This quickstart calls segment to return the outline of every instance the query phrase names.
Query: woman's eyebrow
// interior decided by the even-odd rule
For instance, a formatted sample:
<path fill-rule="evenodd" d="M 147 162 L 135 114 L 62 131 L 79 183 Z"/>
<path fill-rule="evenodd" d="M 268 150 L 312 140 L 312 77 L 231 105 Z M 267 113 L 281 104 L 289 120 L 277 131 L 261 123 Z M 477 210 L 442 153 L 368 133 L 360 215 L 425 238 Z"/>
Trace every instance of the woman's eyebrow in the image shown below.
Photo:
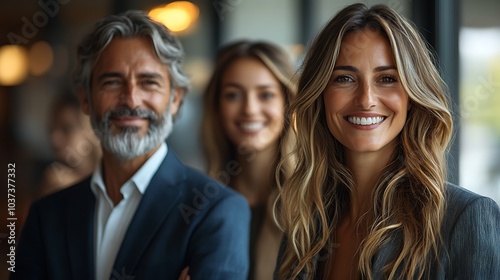
<path fill-rule="evenodd" d="M 397 67 L 392 65 L 388 65 L 390 66 L 380 66 L 375 68 L 374 71 L 375 72 L 379 72 L 389 70 L 397 70 Z"/>
<path fill-rule="evenodd" d="M 334 68 L 334 72 L 336 70 L 342 70 L 354 72 L 359 72 L 359 71 L 356 67 L 352 66 L 335 66 Z"/>

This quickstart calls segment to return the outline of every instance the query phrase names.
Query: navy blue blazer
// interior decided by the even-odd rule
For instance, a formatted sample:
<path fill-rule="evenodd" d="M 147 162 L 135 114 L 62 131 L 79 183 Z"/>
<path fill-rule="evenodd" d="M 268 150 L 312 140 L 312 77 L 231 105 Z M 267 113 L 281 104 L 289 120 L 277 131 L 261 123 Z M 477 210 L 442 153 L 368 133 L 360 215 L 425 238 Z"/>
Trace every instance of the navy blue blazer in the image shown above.
<path fill-rule="evenodd" d="M 136 279 L 177 279 L 182 269 L 188 265 L 191 279 L 247 279 L 249 263 L 249 236 L 250 214 L 247 202 L 241 195 L 183 164 L 169 151 L 144 194 L 125 236 L 115 262 L 111 279 L 116 280 Z M 10 280 L 36 280 L 40 279 L 55 280 L 87 280 L 95 278 L 94 265 L 94 227 L 95 197 L 90 188 L 90 177 L 83 182 L 38 201 L 32 205 L 21 236 L 17 253 L 16 272 L 11 273 Z"/>
<path fill-rule="evenodd" d="M 443 243 L 439 252 L 439 261 L 434 261 L 427 272 L 425 279 L 442 280 L 440 279 L 473 280 L 500 279 L 500 208 L 492 199 L 484 197 L 462 188 L 451 184 L 447 184 L 445 196 L 446 200 L 446 208 L 441 231 Z M 382 273 L 382 268 L 396 256 L 402 243 L 402 232 L 397 232 L 380 250 L 373 258 L 373 271 L 375 280 L 385 279 Z M 322 261 L 327 261 L 331 251 L 325 248 L 321 254 L 317 257 L 314 266 L 318 268 L 323 265 Z M 279 279 L 277 274 L 284 249 L 283 241 L 278 258 L 278 264 L 275 272 L 274 279 Z M 321 271 L 316 271 L 314 279 L 321 280 Z M 296 279 L 305 279 L 305 270 Z"/>

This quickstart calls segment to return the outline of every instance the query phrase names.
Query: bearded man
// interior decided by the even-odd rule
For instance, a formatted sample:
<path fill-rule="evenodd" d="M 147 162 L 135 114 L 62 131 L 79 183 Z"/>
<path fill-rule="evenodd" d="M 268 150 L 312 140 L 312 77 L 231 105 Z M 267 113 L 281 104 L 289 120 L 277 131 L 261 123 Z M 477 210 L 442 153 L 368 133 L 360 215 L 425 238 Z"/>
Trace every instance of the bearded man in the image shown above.
<path fill-rule="evenodd" d="M 84 113 L 90 116 L 92 126 L 101 143 L 102 161 L 91 177 L 71 187 L 36 202 L 32 206 L 19 242 L 16 271 L 11 274 L 11 279 L 49 279 L 53 280 L 88 279 L 106 280 L 113 279 L 177 279 L 188 266 L 190 279 L 246 279 L 248 271 L 248 241 L 250 214 L 246 200 L 240 195 L 181 163 L 164 142 L 172 129 L 173 118 L 179 110 L 183 97 L 190 84 L 182 69 L 183 50 L 179 40 L 163 26 L 151 20 L 144 12 L 130 11 L 120 15 L 110 16 L 98 22 L 78 48 L 78 63 L 75 79 Z"/>

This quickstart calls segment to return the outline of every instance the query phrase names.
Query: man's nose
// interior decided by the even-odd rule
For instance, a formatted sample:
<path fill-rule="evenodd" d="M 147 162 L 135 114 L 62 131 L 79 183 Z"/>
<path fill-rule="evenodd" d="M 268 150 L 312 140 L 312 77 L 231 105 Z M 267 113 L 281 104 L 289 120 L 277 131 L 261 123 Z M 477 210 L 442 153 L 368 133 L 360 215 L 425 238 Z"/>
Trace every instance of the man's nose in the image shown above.
<path fill-rule="evenodd" d="M 135 108 L 139 106 L 141 102 L 141 98 L 142 93 L 140 88 L 136 85 L 132 83 L 129 83 L 123 90 L 121 93 L 120 97 L 120 101 L 122 105 L 126 105 L 130 108 Z"/>

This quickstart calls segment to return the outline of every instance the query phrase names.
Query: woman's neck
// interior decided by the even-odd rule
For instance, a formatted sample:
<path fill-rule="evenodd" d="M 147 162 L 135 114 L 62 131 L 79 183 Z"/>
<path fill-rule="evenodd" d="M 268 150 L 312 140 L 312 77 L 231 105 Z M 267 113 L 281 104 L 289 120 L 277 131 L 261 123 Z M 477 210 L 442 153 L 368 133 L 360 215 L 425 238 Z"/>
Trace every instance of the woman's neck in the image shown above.
<path fill-rule="evenodd" d="M 247 155 L 241 155 L 236 158 L 241 168 L 241 172 L 232 178 L 230 185 L 246 197 L 251 207 L 259 204 L 266 203 L 272 191 L 273 186 L 274 174 L 273 164 L 275 163 L 277 152 L 275 147 L 260 151 L 255 151 Z"/>
<path fill-rule="evenodd" d="M 392 151 L 388 152 L 387 151 L 383 153 L 348 153 L 347 158 L 347 165 L 352 173 L 354 181 L 354 188 L 351 192 L 350 208 L 348 216 L 352 223 L 356 223 L 365 213 L 369 213 L 373 207 L 373 191 L 383 171 L 390 162 L 392 155 Z"/>

